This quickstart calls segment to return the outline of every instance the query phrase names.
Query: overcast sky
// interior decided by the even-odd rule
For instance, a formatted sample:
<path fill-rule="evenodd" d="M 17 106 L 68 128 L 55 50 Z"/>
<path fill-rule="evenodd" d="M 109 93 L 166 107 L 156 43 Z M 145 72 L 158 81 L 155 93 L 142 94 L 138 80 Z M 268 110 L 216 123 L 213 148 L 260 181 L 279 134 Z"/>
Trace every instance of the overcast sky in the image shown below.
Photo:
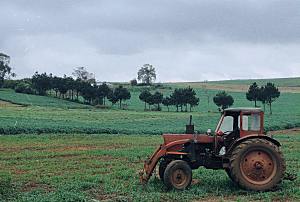
<path fill-rule="evenodd" d="M 35 71 L 52 73 L 56 75 L 71 74 L 75 67 L 84 66 L 91 72 L 95 73 L 97 80 L 104 81 L 127 81 L 136 77 L 136 72 L 143 64 L 149 63 L 155 66 L 158 74 L 157 81 L 195 81 L 227 79 L 262 78 L 300 76 L 300 1 L 292 0 L 277 1 L 247 0 L 228 1 L 224 0 L 152 0 L 148 1 L 138 0 L 98 0 L 92 1 L 84 0 L 53 0 L 49 1 L 29 0 L 0 0 L 0 51 L 11 56 L 11 65 L 19 78 L 31 76 Z"/>

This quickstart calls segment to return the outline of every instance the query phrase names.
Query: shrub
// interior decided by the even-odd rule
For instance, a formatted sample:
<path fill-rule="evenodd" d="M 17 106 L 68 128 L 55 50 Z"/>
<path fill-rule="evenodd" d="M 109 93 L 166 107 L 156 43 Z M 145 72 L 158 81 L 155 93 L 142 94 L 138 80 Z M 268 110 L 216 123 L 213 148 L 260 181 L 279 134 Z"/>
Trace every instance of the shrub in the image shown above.
<path fill-rule="evenodd" d="M 15 92 L 20 93 L 30 94 L 34 94 L 34 90 L 32 89 L 31 85 L 25 82 L 21 82 L 17 84 L 15 88 Z"/>
<path fill-rule="evenodd" d="M 3 87 L 4 88 L 8 88 L 15 89 L 16 85 L 21 81 L 15 80 L 4 80 Z"/>
<path fill-rule="evenodd" d="M 130 80 L 131 87 L 132 86 L 137 86 L 137 84 L 138 84 L 136 79 L 134 79 Z"/>

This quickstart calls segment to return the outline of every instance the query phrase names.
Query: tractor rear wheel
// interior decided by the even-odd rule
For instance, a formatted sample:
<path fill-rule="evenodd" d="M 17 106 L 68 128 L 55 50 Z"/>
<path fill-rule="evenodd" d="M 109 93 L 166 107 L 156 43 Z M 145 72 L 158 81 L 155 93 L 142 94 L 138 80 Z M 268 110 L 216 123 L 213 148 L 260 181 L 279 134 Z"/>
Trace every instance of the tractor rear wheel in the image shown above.
<path fill-rule="evenodd" d="M 182 160 L 176 160 L 169 163 L 164 173 L 164 184 L 165 184 L 167 188 L 173 188 L 179 190 L 184 190 L 189 186 L 190 186 L 192 179 L 192 171 L 188 163 Z"/>
<path fill-rule="evenodd" d="M 231 175 L 230 169 L 228 168 L 226 168 L 225 171 L 230 179 L 233 181 L 234 181 Z"/>
<path fill-rule="evenodd" d="M 238 145 L 233 151 L 230 160 L 230 175 L 235 183 L 236 183 L 243 188 L 249 190 L 261 191 L 265 191 L 270 190 L 278 185 L 282 180 L 284 176 L 285 168 L 285 162 L 283 156 L 278 147 L 269 141 L 262 139 L 255 138 L 255 139 L 246 140 Z"/>

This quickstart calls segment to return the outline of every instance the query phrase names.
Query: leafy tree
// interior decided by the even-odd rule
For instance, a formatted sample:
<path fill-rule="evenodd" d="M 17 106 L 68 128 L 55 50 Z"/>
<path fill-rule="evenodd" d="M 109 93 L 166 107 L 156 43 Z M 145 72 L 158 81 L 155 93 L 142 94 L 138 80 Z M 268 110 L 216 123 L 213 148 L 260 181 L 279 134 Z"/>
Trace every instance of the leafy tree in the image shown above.
<path fill-rule="evenodd" d="M 175 89 L 171 95 L 172 96 L 170 96 L 173 101 L 173 103 L 176 107 L 176 111 L 178 112 L 179 111 L 179 107 L 181 107 L 181 112 L 182 110 L 182 105 L 184 98 L 183 89 Z"/>
<path fill-rule="evenodd" d="M 140 68 L 138 72 L 138 80 L 142 81 L 142 83 L 144 83 L 148 85 L 152 85 L 151 84 L 156 78 L 156 72 L 154 67 L 150 64 L 144 64 L 143 67 Z"/>
<path fill-rule="evenodd" d="M 246 94 L 246 98 L 250 101 L 254 101 L 255 105 L 256 108 L 257 106 L 257 102 L 259 97 L 260 89 L 255 81 L 249 88 L 247 93 Z"/>
<path fill-rule="evenodd" d="M 258 101 L 261 101 L 263 105 L 264 109 L 265 112 L 266 98 L 267 100 L 265 92 L 265 88 L 266 87 L 262 86 L 259 88 Z"/>
<path fill-rule="evenodd" d="M 74 82 L 74 89 L 76 92 L 76 99 L 78 102 L 79 98 L 79 95 L 83 88 L 86 82 L 85 82 L 80 79 L 76 79 Z"/>
<path fill-rule="evenodd" d="M 89 83 L 85 82 L 82 83 L 81 94 L 83 98 L 84 98 L 87 103 L 92 104 L 94 99 L 96 99 L 97 95 L 97 88 L 93 86 Z"/>
<path fill-rule="evenodd" d="M 219 107 L 224 110 L 225 109 L 233 105 L 234 101 L 233 97 L 232 96 L 227 94 L 225 91 L 220 91 L 222 92 L 217 93 L 215 97 L 213 99 L 214 103 Z"/>
<path fill-rule="evenodd" d="M 111 90 L 107 84 L 106 83 L 102 83 L 102 84 L 98 86 L 97 92 L 97 96 L 101 99 L 101 104 L 104 104 L 105 106 L 105 98 L 107 98 Z"/>
<path fill-rule="evenodd" d="M 138 84 L 136 79 L 134 79 L 130 80 L 131 87 L 132 86 L 137 86 L 137 84 Z"/>
<path fill-rule="evenodd" d="M 190 104 L 190 113 L 192 111 L 192 107 L 194 107 L 198 105 L 199 105 L 199 103 L 200 99 L 194 96 L 190 98 L 189 99 L 188 103 Z"/>
<path fill-rule="evenodd" d="M 264 99 L 265 97 L 265 102 L 269 105 L 270 113 L 271 115 L 272 113 L 272 103 L 280 96 L 280 92 L 277 87 L 275 87 L 274 83 L 270 83 L 270 82 L 266 84 L 263 91 L 262 91 Z"/>
<path fill-rule="evenodd" d="M 59 77 L 58 80 L 58 85 L 57 83 L 58 90 L 63 99 L 65 98 L 65 94 L 67 93 L 68 89 L 66 76 L 64 76 L 64 78 Z"/>
<path fill-rule="evenodd" d="M 10 58 L 9 56 L 2 53 L 0 53 L 0 89 L 3 85 L 4 81 L 5 78 L 10 76 L 14 77 L 16 75 L 10 71 L 12 70 L 10 66 L 9 67 Z"/>
<path fill-rule="evenodd" d="M 157 110 L 159 111 L 161 110 L 160 105 L 162 102 L 163 98 L 163 94 L 157 91 L 151 96 L 151 102 L 152 100 L 153 104 L 157 104 Z"/>
<path fill-rule="evenodd" d="M 35 90 L 36 90 L 39 95 L 46 95 L 46 91 L 50 89 L 51 89 L 51 78 L 46 73 L 40 74 L 38 72 L 34 72 L 36 73 L 32 76 L 32 85 Z"/>
<path fill-rule="evenodd" d="M 144 89 L 146 90 L 143 90 L 139 96 L 139 99 L 144 102 L 144 110 L 146 110 L 146 106 L 147 102 L 152 95 L 148 89 Z"/>
<path fill-rule="evenodd" d="M 172 98 L 168 97 L 164 97 L 166 98 L 163 98 L 162 103 L 165 107 L 166 105 L 169 113 L 169 106 L 173 105 L 173 101 Z"/>
<path fill-rule="evenodd" d="M 108 98 L 108 99 L 112 104 L 113 105 L 117 103 L 119 99 L 114 92 L 115 91 L 110 91 L 107 98 Z"/>
<path fill-rule="evenodd" d="M 183 110 L 183 106 L 185 107 L 185 111 L 189 110 L 188 109 L 188 105 L 190 105 L 190 112 L 192 109 L 192 107 L 197 106 L 199 103 L 200 99 L 196 97 L 196 93 L 193 88 L 189 87 L 187 88 L 183 88 L 175 89 L 171 95 L 170 98 L 172 101 L 172 105 L 175 105 L 176 107 L 176 111 L 179 112 L 179 106 L 182 112 Z"/>
<path fill-rule="evenodd" d="M 54 76 L 53 78 L 52 76 L 51 82 L 51 86 L 52 88 L 55 92 L 55 96 L 58 97 L 59 87 L 60 83 L 60 79 L 62 79 L 56 76 Z"/>
<path fill-rule="evenodd" d="M 92 73 L 88 72 L 85 68 L 86 67 L 78 67 L 76 68 L 75 68 L 73 73 L 72 74 L 73 76 L 82 81 L 90 83 L 95 83 L 95 75 Z"/>
<path fill-rule="evenodd" d="M 34 94 L 34 90 L 31 88 L 31 84 L 27 82 L 23 81 L 20 81 L 15 87 L 15 92 L 19 93 Z"/>
<path fill-rule="evenodd" d="M 200 99 L 196 97 L 196 93 L 193 88 L 189 87 L 184 89 L 183 88 L 184 97 L 183 102 L 185 103 L 183 103 L 186 107 L 185 111 L 187 111 L 187 106 L 189 103 L 190 107 L 190 112 L 192 109 L 192 107 L 197 106 L 199 103 Z"/>
<path fill-rule="evenodd" d="M 114 94 L 117 99 L 118 99 L 119 103 L 119 107 L 121 110 L 122 106 L 122 102 L 131 98 L 131 95 L 127 88 L 124 88 L 124 87 L 120 85 L 119 87 L 114 90 Z"/>
<path fill-rule="evenodd" d="M 75 80 L 71 77 L 64 77 L 66 88 L 68 89 L 69 93 L 69 99 L 70 97 L 73 101 L 74 100 L 74 96 L 75 86 L 76 88 Z"/>
<path fill-rule="evenodd" d="M 155 102 L 153 98 L 154 98 L 152 94 L 151 96 L 147 98 L 146 102 L 148 103 L 149 109 L 150 110 L 151 110 L 151 106 L 154 105 Z"/>

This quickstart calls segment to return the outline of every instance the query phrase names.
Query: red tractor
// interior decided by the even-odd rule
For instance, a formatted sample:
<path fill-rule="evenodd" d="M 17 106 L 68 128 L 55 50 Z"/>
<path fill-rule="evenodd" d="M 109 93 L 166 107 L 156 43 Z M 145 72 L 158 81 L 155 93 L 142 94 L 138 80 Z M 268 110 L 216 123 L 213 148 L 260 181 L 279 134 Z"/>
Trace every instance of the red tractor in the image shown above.
<path fill-rule="evenodd" d="M 230 179 L 241 187 L 248 190 L 264 191 L 272 189 L 282 181 L 285 171 L 285 162 L 282 154 L 279 149 L 280 143 L 276 140 L 266 135 L 264 131 L 264 114 L 262 110 L 255 108 L 234 108 L 224 110 L 213 135 L 209 129 L 207 134 L 194 134 L 194 127 L 191 122 L 187 126 L 187 130 L 186 134 L 163 134 L 164 144 L 160 145 L 150 158 L 145 161 L 144 168 L 139 175 L 143 184 L 147 183 L 153 172 L 159 162 L 159 175 L 166 187 L 183 190 L 191 185 L 192 177 L 192 170 L 203 166 L 208 169 L 224 169 L 227 173 Z"/>

